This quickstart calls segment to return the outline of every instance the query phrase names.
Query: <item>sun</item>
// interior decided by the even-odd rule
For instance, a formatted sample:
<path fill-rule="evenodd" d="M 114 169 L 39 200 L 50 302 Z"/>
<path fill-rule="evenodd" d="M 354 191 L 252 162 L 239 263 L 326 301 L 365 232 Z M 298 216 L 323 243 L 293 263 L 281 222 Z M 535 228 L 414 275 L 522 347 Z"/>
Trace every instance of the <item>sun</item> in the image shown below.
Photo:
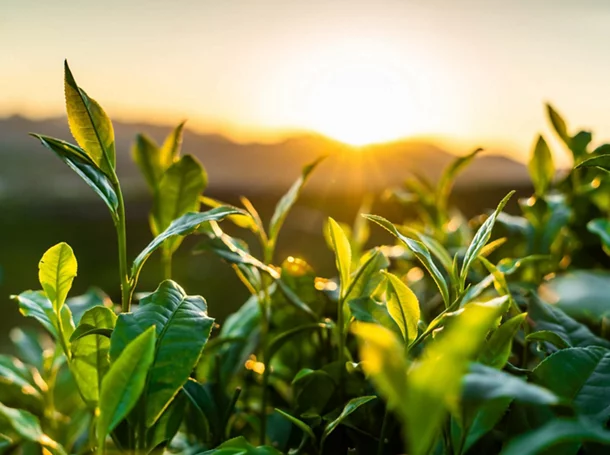
<path fill-rule="evenodd" d="M 393 140 L 417 133 L 417 104 L 414 88 L 405 74 L 390 66 L 357 63 L 325 69 L 311 84 L 307 94 L 307 123 L 316 131 L 350 145 L 359 146 Z"/>

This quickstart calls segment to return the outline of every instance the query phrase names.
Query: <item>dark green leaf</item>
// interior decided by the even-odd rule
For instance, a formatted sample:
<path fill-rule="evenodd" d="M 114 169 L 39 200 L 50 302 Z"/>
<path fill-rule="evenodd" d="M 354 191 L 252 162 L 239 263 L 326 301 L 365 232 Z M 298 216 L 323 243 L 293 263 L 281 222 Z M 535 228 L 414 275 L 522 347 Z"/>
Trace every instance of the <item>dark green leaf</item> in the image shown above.
<path fill-rule="evenodd" d="M 258 447 L 252 446 L 244 437 L 240 436 L 229 440 L 217 447 L 217 448 L 196 454 L 197 455 L 282 455 L 280 452 L 273 448 L 268 446 L 260 446 Z"/>
<path fill-rule="evenodd" d="M 154 358 L 147 381 L 146 392 L 147 401 L 146 410 L 146 423 L 148 427 L 152 426 L 189 377 L 194 368 L 209 337 L 214 319 L 207 317 L 207 305 L 201 296 L 187 296 L 182 288 L 170 280 L 163 281 L 155 292 L 141 300 L 138 310 L 132 313 L 124 313 L 120 315 L 111 338 L 110 357 L 115 360 L 121 351 L 134 339 L 145 331 L 152 325 L 156 326 L 157 342 Z"/>
<path fill-rule="evenodd" d="M 191 212 L 185 214 L 173 221 L 167 229 L 156 237 L 136 258 L 133 263 L 131 271 L 131 276 L 133 281 L 133 285 L 137 284 L 137 279 L 144 263 L 153 252 L 162 245 L 164 241 L 178 235 L 183 236 L 195 231 L 201 224 L 212 221 L 220 221 L 229 215 L 242 213 L 239 209 L 226 206 L 222 206 L 208 211 L 199 213 Z"/>
<path fill-rule="evenodd" d="M 365 396 L 352 399 L 346 404 L 341 413 L 337 418 L 329 423 L 326 427 L 322 435 L 321 444 L 323 444 L 326 439 L 334 430 L 337 427 L 351 414 L 355 411 L 361 406 L 377 398 L 376 396 Z"/>
<path fill-rule="evenodd" d="M 610 444 L 610 432 L 585 419 L 556 419 L 535 430 L 515 438 L 509 442 L 501 453 L 501 455 L 532 455 L 544 453 L 552 453 L 549 449 L 559 444 L 568 443 L 594 442 L 606 445 Z"/>
<path fill-rule="evenodd" d="M 580 168 L 593 167 L 601 169 L 605 171 L 610 171 L 610 154 L 603 154 L 585 160 L 575 166 L 576 169 Z"/>
<path fill-rule="evenodd" d="M 558 349 L 564 349 L 572 346 L 566 340 L 556 333 L 548 330 L 543 330 L 528 334 L 526 337 L 526 341 L 529 342 L 535 341 L 536 342 L 545 342 L 550 343 Z"/>
<path fill-rule="evenodd" d="M 145 387 L 147 374 L 154 359 L 156 333 L 154 327 L 150 327 L 125 347 L 117 358 L 113 361 L 109 370 L 103 379 L 101 388 L 99 414 L 97 422 L 97 437 L 99 446 L 103 447 L 106 436 L 126 417 L 136 404 Z"/>
<path fill-rule="evenodd" d="M 105 174 L 99 169 L 95 165 L 82 149 L 61 140 L 46 136 L 33 134 L 32 136 L 40 140 L 43 145 L 52 151 L 65 163 L 83 179 L 98 195 L 108 207 L 114 219 L 117 219 L 118 201 L 116 193 L 112 184 Z"/>
<path fill-rule="evenodd" d="M 542 361 L 534 370 L 532 376 L 532 381 L 547 388 L 562 398 L 573 402 L 574 406 L 580 414 L 604 423 L 610 418 L 610 350 L 599 347 L 590 346 L 581 348 L 567 348 L 556 352 Z"/>

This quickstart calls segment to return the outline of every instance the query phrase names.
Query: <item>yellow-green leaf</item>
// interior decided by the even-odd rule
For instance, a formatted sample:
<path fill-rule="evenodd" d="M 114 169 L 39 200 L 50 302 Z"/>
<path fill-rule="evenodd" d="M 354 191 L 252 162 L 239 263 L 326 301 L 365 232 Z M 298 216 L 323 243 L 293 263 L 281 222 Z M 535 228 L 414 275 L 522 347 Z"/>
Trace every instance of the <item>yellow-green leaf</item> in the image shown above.
<path fill-rule="evenodd" d="M 167 169 L 174 162 L 178 159 L 180 152 L 182 143 L 184 126 L 185 122 L 182 122 L 168 135 L 160 149 L 159 160 L 161 166 L 163 170 Z"/>
<path fill-rule="evenodd" d="M 388 289 L 389 293 L 387 301 L 387 306 L 389 314 L 399 327 L 404 339 L 406 343 L 411 343 L 417 337 L 418 329 L 418 324 L 420 317 L 420 310 L 418 298 L 411 289 L 399 278 L 391 273 L 385 272 L 388 282 Z"/>
<path fill-rule="evenodd" d="M 39 263 L 39 280 L 48 298 L 51 302 L 57 315 L 63 306 L 69 291 L 72 285 L 73 280 L 77 273 L 77 262 L 71 247 L 67 244 L 62 242 L 49 249 L 43 256 Z"/>
<path fill-rule="evenodd" d="M 65 74 L 64 83 L 66 107 L 69 125 L 72 135 L 80 146 L 100 169 L 108 176 L 113 175 L 116 161 L 114 130 L 110 119 L 99 104 L 87 95 L 77 84 L 66 61 L 64 66 Z"/>
<path fill-rule="evenodd" d="M 537 195 L 542 196 L 546 193 L 552 181 L 555 170 L 552 155 L 547 143 L 541 135 L 538 138 L 528 165 L 528 169 Z"/>
<path fill-rule="evenodd" d="M 349 240 L 345 233 L 338 223 L 333 218 L 329 218 L 329 222 L 328 226 L 331 243 L 332 248 L 335 254 L 336 266 L 339 273 L 341 284 L 341 296 L 344 297 L 349 287 L 350 282 L 351 264 L 351 248 Z"/>

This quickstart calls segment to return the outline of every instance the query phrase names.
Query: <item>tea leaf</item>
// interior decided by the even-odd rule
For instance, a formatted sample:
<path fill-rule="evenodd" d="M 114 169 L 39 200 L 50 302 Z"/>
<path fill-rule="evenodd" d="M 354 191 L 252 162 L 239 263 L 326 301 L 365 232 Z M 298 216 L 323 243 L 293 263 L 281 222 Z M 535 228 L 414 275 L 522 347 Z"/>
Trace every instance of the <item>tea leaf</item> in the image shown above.
<path fill-rule="evenodd" d="M 533 322 L 533 331 L 539 331 L 543 330 L 553 332 L 570 345 L 576 347 L 597 346 L 610 347 L 610 342 L 594 335 L 588 327 L 575 320 L 567 315 L 555 305 L 551 305 L 544 302 L 536 295 L 532 295 L 528 304 L 528 313 L 529 317 Z"/>
<path fill-rule="evenodd" d="M 387 220 L 379 216 L 373 215 L 362 215 L 366 218 L 380 225 L 391 233 L 409 248 L 427 270 L 430 274 L 438 287 L 446 307 L 450 305 L 449 291 L 444 277 L 437 267 L 427 247 L 420 241 L 412 239 L 399 232 L 395 225 L 391 223 Z"/>
<path fill-rule="evenodd" d="M 42 431 L 38 418 L 34 415 L 26 411 L 18 409 L 10 408 L 0 402 L 0 422 L 1 426 L 10 428 L 22 438 L 28 441 L 35 442 L 54 453 L 61 455 L 65 455 L 66 453 L 63 447 L 53 440 Z"/>
<path fill-rule="evenodd" d="M 179 158 L 183 138 L 183 134 L 185 122 L 181 122 L 166 138 L 159 151 L 160 163 L 163 170 L 169 168 L 171 164 Z"/>
<path fill-rule="evenodd" d="M 288 420 L 302 431 L 304 435 L 304 439 L 308 438 L 312 440 L 315 445 L 316 436 L 311 427 L 301 420 L 281 410 L 276 408 L 275 411 L 280 415 Z"/>
<path fill-rule="evenodd" d="M 116 193 L 112 184 L 107 177 L 86 154 L 84 150 L 61 140 L 42 135 L 32 134 L 32 136 L 40 140 L 43 145 L 54 152 L 55 154 L 84 180 L 86 184 L 92 188 L 108 207 L 114 219 L 117 219 L 118 201 Z"/>
<path fill-rule="evenodd" d="M 532 381 L 547 388 L 563 398 L 572 402 L 577 411 L 582 415 L 604 423 L 610 418 L 610 350 L 599 347 L 590 346 L 581 348 L 568 348 L 556 352 L 542 361 L 534 370 L 532 376 Z"/>
<path fill-rule="evenodd" d="M 345 300 L 349 303 L 350 300 L 370 296 L 376 289 L 383 279 L 380 272 L 388 267 L 390 263 L 387 258 L 380 249 L 375 248 L 362 257 L 363 262 L 354 274 L 346 294 Z"/>
<path fill-rule="evenodd" d="M 469 372 L 464 376 L 461 396 L 464 402 L 482 404 L 488 401 L 500 398 L 510 398 L 516 401 L 536 405 L 543 405 L 550 406 L 559 404 L 561 401 L 559 397 L 549 390 L 534 384 L 527 383 L 525 380 L 504 372 L 500 370 L 477 363 L 472 363 L 469 368 Z"/>
<path fill-rule="evenodd" d="M 303 167 L 301 175 L 294 183 L 288 191 L 288 192 L 283 195 L 276 207 L 271 219 L 268 230 L 268 238 L 270 247 L 274 248 L 281 228 L 290 210 L 299 196 L 302 189 L 306 183 L 311 173 L 325 157 L 320 157 L 311 163 Z"/>
<path fill-rule="evenodd" d="M 351 249 L 349 241 L 344 231 L 334 219 L 329 218 L 329 232 L 333 250 L 335 254 L 335 260 L 337 269 L 339 273 L 341 286 L 341 296 L 345 298 L 350 285 L 351 263 Z"/>
<path fill-rule="evenodd" d="M 352 399 L 347 403 L 339 416 L 334 420 L 327 425 L 324 431 L 322 436 L 321 443 L 323 445 L 326 439 L 334 430 L 338 426 L 351 414 L 363 405 L 377 398 L 376 396 L 365 396 Z"/>
<path fill-rule="evenodd" d="M 610 154 L 603 154 L 585 160 L 576 165 L 575 169 L 583 168 L 592 167 L 598 168 L 605 171 L 610 171 Z"/>
<path fill-rule="evenodd" d="M 142 267 L 145 262 L 152 253 L 163 244 L 164 241 L 178 235 L 182 236 L 190 234 L 194 231 L 202 224 L 211 221 L 219 221 L 230 215 L 243 213 L 237 208 L 226 206 L 222 206 L 207 211 L 198 213 L 192 212 L 187 213 L 172 222 L 167 229 L 157 236 L 136 258 L 133 263 L 131 271 L 131 275 L 134 288 Z"/>
<path fill-rule="evenodd" d="M 132 158 L 142 173 L 150 189 L 153 193 L 157 188 L 162 175 L 165 169 L 161 162 L 160 150 L 158 146 L 152 139 L 147 136 L 142 134 L 138 134 L 132 148 Z"/>
<path fill-rule="evenodd" d="M 439 431 L 449 409 L 456 410 L 463 377 L 467 372 L 469 361 L 478 354 L 488 331 L 491 329 L 500 313 L 499 308 L 470 304 L 465 307 L 463 312 L 448 328 L 444 329 L 440 337 L 428 346 L 420 362 L 411 369 L 408 376 L 406 394 L 403 398 L 408 434 L 412 453 L 416 455 L 427 453 Z"/>
<path fill-rule="evenodd" d="M 527 313 L 522 313 L 505 322 L 497 329 L 493 333 L 486 345 L 479 359 L 484 364 L 500 369 L 504 367 L 508 361 L 512 351 L 513 338 L 527 317 Z"/>
<path fill-rule="evenodd" d="M 525 338 L 527 342 L 537 341 L 538 342 L 545 342 L 550 343 L 558 349 L 564 349 L 572 346 L 557 333 L 547 330 L 543 330 L 528 334 Z"/>
<path fill-rule="evenodd" d="M 96 101 L 88 96 L 77 84 L 69 68 L 66 60 L 64 65 L 65 75 L 64 83 L 66 107 L 70 129 L 74 138 L 95 164 L 99 168 L 108 176 L 113 176 L 116 164 L 114 131 L 111 121 L 102 108 Z"/>
<path fill-rule="evenodd" d="M 546 107 L 550 122 L 558 136 L 559 136 L 568 148 L 570 148 L 571 142 L 571 138 L 567 131 L 567 127 L 564 120 L 550 104 L 547 104 Z"/>
<path fill-rule="evenodd" d="M 108 355 L 110 346 L 110 339 L 106 336 L 97 333 L 91 330 L 80 337 L 75 336 L 76 332 L 83 331 L 82 327 L 91 327 L 96 330 L 113 330 L 117 318 L 113 311 L 103 306 L 98 306 L 86 311 L 73 335 L 72 339 L 76 338 L 71 344 L 72 358 L 70 369 L 73 374 L 83 398 L 89 406 L 95 407 L 99 399 L 102 379 L 107 372 L 110 364 Z"/>
<path fill-rule="evenodd" d="M 256 447 L 251 445 L 243 436 L 239 436 L 223 443 L 214 449 L 199 453 L 196 455 L 283 455 L 279 451 L 269 446 L 260 446 Z"/>
<path fill-rule="evenodd" d="M 546 193 L 552 181 L 555 171 L 552 154 L 546 142 L 542 136 L 539 136 L 528 165 L 529 172 L 537 195 L 542 196 Z"/>
<path fill-rule="evenodd" d="M 468 272 L 472 264 L 478 257 L 481 251 L 490 239 L 491 235 L 497 216 L 501 212 L 508 201 L 514 193 L 514 191 L 512 191 L 506 195 L 498 205 L 496 209 L 486 220 L 481 226 L 476 233 L 465 254 L 460 273 L 461 286 L 463 289 L 467 276 Z"/>
<path fill-rule="evenodd" d="M 58 320 L 51 302 L 42 291 L 26 291 L 16 296 L 14 295 L 10 297 L 19 303 L 20 313 L 27 317 L 33 317 L 52 335 L 54 339 L 59 340 Z M 70 308 L 65 304 L 61 310 L 62 320 L 65 338 L 69 339 L 74 329 Z"/>
<path fill-rule="evenodd" d="M 51 302 L 56 313 L 59 314 L 65 302 L 68 293 L 71 288 L 73 280 L 76 276 L 77 272 L 77 262 L 71 247 L 66 243 L 62 242 L 52 247 L 45 252 L 39 263 L 39 280 L 48 298 Z"/>
<path fill-rule="evenodd" d="M 543 453 L 552 453 L 549 449 L 558 444 L 590 442 L 602 444 L 610 444 L 610 432 L 598 426 L 593 426 L 591 422 L 584 418 L 576 419 L 559 418 L 550 421 L 541 427 L 511 440 L 500 454 L 505 455 L 531 455 Z"/>
<path fill-rule="evenodd" d="M 197 211 L 199 207 L 199 195 L 205 188 L 207 184 L 207 174 L 197 159 L 190 155 L 186 155 L 175 162 L 167 169 L 161 178 L 156 195 L 153 211 L 154 223 L 154 234 L 157 235 L 168 227 L 172 221 L 188 212 Z"/>
<path fill-rule="evenodd" d="M 602 218 L 598 218 L 592 220 L 587 223 L 587 230 L 592 233 L 598 235 L 606 251 L 610 251 L 610 221 L 606 219 Z"/>
<path fill-rule="evenodd" d="M 100 396 L 99 416 L 97 422 L 97 430 L 98 446 L 103 447 L 106 436 L 126 417 L 136 404 L 145 387 L 147 374 L 154 358 L 156 333 L 154 326 L 151 326 L 127 345 L 116 359 L 112 362 L 109 370 L 102 381 Z"/>
<path fill-rule="evenodd" d="M 395 321 L 400 329 L 405 342 L 409 344 L 416 339 L 418 332 L 418 325 L 420 317 L 420 310 L 418 298 L 409 287 L 400 279 L 391 273 L 387 272 L 384 274 L 388 281 L 388 286 L 389 296 L 387 302 L 388 311 L 393 320 Z"/>
<path fill-rule="evenodd" d="M 439 210 L 445 210 L 447 201 L 457 175 L 473 161 L 474 159 L 483 149 L 479 148 L 465 156 L 460 157 L 452 161 L 452 162 L 444 171 L 437 186 L 437 199 L 439 206 Z"/>
<path fill-rule="evenodd" d="M 207 304 L 201 296 L 187 296 L 182 288 L 169 279 L 160 284 L 156 291 L 141 300 L 138 310 L 132 313 L 122 313 L 119 317 L 111 339 L 110 354 L 111 359 L 116 359 L 121 351 L 133 340 L 146 331 L 152 324 L 156 326 L 157 340 L 156 347 L 146 386 L 146 426 L 152 426 L 189 377 L 194 368 L 209 337 L 214 319 L 207 317 Z"/>

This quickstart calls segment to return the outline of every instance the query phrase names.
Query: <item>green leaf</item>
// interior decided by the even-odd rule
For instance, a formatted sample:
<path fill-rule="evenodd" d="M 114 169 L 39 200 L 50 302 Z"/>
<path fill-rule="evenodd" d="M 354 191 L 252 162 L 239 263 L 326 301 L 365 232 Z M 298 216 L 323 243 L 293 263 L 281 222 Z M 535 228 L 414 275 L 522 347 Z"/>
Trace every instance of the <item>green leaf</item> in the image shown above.
<path fill-rule="evenodd" d="M 586 416 L 603 423 L 607 422 L 610 417 L 610 350 L 599 347 L 590 346 L 581 348 L 569 348 L 558 351 L 546 358 L 533 370 L 532 381 L 547 388 L 566 400 L 571 401 L 580 415 Z"/>
<path fill-rule="evenodd" d="M 491 400 L 502 398 L 508 398 L 523 403 L 541 406 L 551 406 L 560 404 L 560 398 L 551 391 L 535 384 L 531 384 L 520 378 L 504 372 L 500 370 L 477 363 L 471 363 L 468 373 L 464 376 L 462 386 L 462 399 L 464 403 L 474 403 L 481 404 Z"/>
<path fill-rule="evenodd" d="M 102 380 L 109 368 L 109 359 L 110 339 L 106 336 L 90 331 L 79 336 L 74 335 L 83 331 L 82 327 L 91 327 L 97 330 L 107 329 L 112 330 L 115 325 L 117 317 L 112 310 L 102 306 L 98 306 L 86 311 L 72 337 L 71 349 L 72 353 L 72 360 L 70 364 L 70 369 L 73 374 L 82 396 L 89 406 L 96 407 L 99 398 Z"/>
<path fill-rule="evenodd" d="M 512 342 L 519 329 L 527 317 L 527 313 L 522 313 L 505 322 L 497 329 L 492 334 L 479 358 L 482 363 L 500 369 L 504 367 L 508 361 L 512 351 Z"/>
<path fill-rule="evenodd" d="M 507 412 L 512 401 L 510 398 L 500 398 L 483 403 L 477 409 L 475 414 L 471 417 L 467 423 L 467 428 L 462 431 L 467 431 L 466 437 L 464 443 L 461 453 L 465 453 L 478 441 L 486 434 L 493 430 Z"/>
<path fill-rule="evenodd" d="M 146 384 L 146 426 L 152 426 L 190 376 L 209 337 L 214 320 L 207 316 L 207 304 L 201 296 L 187 296 L 182 288 L 169 279 L 160 284 L 156 291 L 141 300 L 138 310 L 132 313 L 124 313 L 120 315 L 111 338 L 110 355 L 111 359 L 116 359 L 120 352 L 134 339 L 144 332 L 152 325 L 156 326 L 157 342 L 154 358 Z"/>
<path fill-rule="evenodd" d="M 341 297 L 345 297 L 349 288 L 350 283 L 351 265 L 351 248 L 348 237 L 338 223 L 333 219 L 329 217 L 329 230 L 332 247 L 335 257 L 336 266 L 339 273 L 341 286 Z"/>
<path fill-rule="evenodd" d="M 48 387 L 38 372 L 34 372 L 27 367 L 17 358 L 4 355 L 0 355 L 0 401 L 9 406 L 15 406 L 40 412 L 44 407 L 43 397 L 42 392 L 46 392 Z"/>
<path fill-rule="evenodd" d="M 160 161 L 161 165 L 164 170 L 170 167 L 171 164 L 176 161 L 179 157 L 183 139 L 183 134 L 185 122 L 181 122 L 166 138 L 160 149 Z"/>
<path fill-rule="evenodd" d="M 161 162 L 160 151 L 159 147 L 152 139 L 147 136 L 142 134 L 138 134 L 132 148 L 132 158 L 142 173 L 149 187 L 152 192 L 156 191 L 158 184 L 165 169 Z"/>
<path fill-rule="evenodd" d="M 567 127 L 564 120 L 550 104 L 547 104 L 546 106 L 549 119 L 555 131 L 560 138 L 565 143 L 568 148 L 570 148 L 571 142 L 570 136 L 567 131 Z"/>
<path fill-rule="evenodd" d="M 100 396 L 99 416 L 97 422 L 97 430 L 98 446 L 103 447 L 106 436 L 126 417 L 136 404 L 145 387 L 147 373 L 154 359 L 156 334 L 154 326 L 149 328 L 129 343 L 116 359 L 112 362 L 109 370 L 102 381 Z"/>
<path fill-rule="evenodd" d="M 182 236 L 190 234 L 198 228 L 201 224 L 212 221 L 219 221 L 230 215 L 243 213 L 238 209 L 227 206 L 222 206 L 203 212 L 190 212 L 173 221 L 168 228 L 156 237 L 136 258 L 133 263 L 131 271 L 132 283 L 134 288 L 142 267 L 145 262 L 152 253 L 163 244 L 164 241 L 178 235 Z"/>
<path fill-rule="evenodd" d="M 116 193 L 112 184 L 107 177 L 86 154 L 86 152 L 78 147 L 61 140 L 42 135 L 32 134 L 32 136 L 40 140 L 43 145 L 52 151 L 65 163 L 83 179 L 87 185 L 91 187 L 104 202 L 108 207 L 113 218 L 117 219 L 118 201 Z"/>
<path fill-rule="evenodd" d="M 351 280 L 349 288 L 346 293 L 345 299 L 348 303 L 353 299 L 367 297 L 371 296 L 383 279 L 380 272 L 388 267 L 390 264 L 387 258 L 379 248 L 375 248 L 362 257 L 361 264 L 354 274 Z"/>
<path fill-rule="evenodd" d="M 529 317 L 533 322 L 533 331 L 541 331 L 541 330 L 554 332 L 570 345 L 575 347 L 598 346 L 610 347 L 610 342 L 596 336 L 590 331 L 588 327 L 578 322 L 567 315 L 556 305 L 551 305 L 546 303 L 539 299 L 537 295 L 532 295 L 528 304 L 528 313 Z"/>
<path fill-rule="evenodd" d="M 16 327 L 11 330 L 9 334 L 11 341 L 16 348 L 18 357 L 26 363 L 33 366 L 39 370 L 43 370 L 43 356 L 44 352 L 39 331 L 28 327 Z"/>
<path fill-rule="evenodd" d="M 33 317 L 52 335 L 55 340 L 59 340 L 58 320 L 50 300 L 46 296 L 42 291 L 26 291 L 16 296 L 14 295 L 10 297 L 19 303 L 20 313 L 27 317 Z M 74 329 L 70 308 L 65 304 L 61 309 L 62 321 L 65 336 L 68 340 Z"/>
<path fill-rule="evenodd" d="M 539 136 L 528 165 L 528 169 L 537 195 L 542 196 L 546 193 L 552 181 L 555 171 L 552 154 L 546 142 L 542 136 Z"/>
<path fill-rule="evenodd" d="M 465 254 L 460 273 L 461 284 L 463 289 L 467 276 L 468 272 L 472 264 L 478 257 L 481 251 L 485 246 L 489 240 L 497 217 L 513 194 L 515 193 L 512 191 L 506 195 L 498 205 L 496 209 L 485 221 L 481 226 L 476 233 Z"/>
<path fill-rule="evenodd" d="M 38 418 L 29 412 L 18 409 L 10 408 L 0 402 L 0 427 L 6 428 L 10 428 L 18 435 L 22 438 L 27 441 L 35 442 L 55 453 L 63 455 L 66 453 L 62 446 L 43 433 Z"/>
<path fill-rule="evenodd" d="M 326 439 L 346 418 L 360 407 L 365 404 L 377 398 L 376 396 L 364 396 L 352 399 L 346 404 L 341 413 L 337 418 L 329 423 L 324 430 L 321 441 L 322 446 Z"/>
<path fill-rule="evenodd" d="M 602 154 L 604 155 L 599 155 L 585 160 L 575 166 L 575 169 L 583 168 L 588 167 L 593 167 L 601 169 L 605 171 L 610 171 L 610 154 Z"/>
<path fill-rule="evenodd" d="M 64 65 L 65 75 L 64 83 L 66 107 L 68 118 L 69 127 L 74 138 L 95 164 L 99 168 L 108 176 L 112 176 L 116 165 L 114 131 L 111 121 L 102 108 L 96 101 L 88 96 L 77 84 L 66 61 Z"/>
<path fill-rule="evenodd" d="M 325 323 L 311 323 L 294 327 L 283 332 L 277 335 L 269 342 L 267 350 L 267 358 L 271 359 L 276 352 L 289 340 L 295 336 L 308 332 L 314 332 L 326 329 L 331 329 L 332 325 Z"/>
<path fill-rule="evenodd" d="M 437 199 L 440 206 L 438 210 L 444 210 L 456 177 L 461 171 L 467 167 L 482 150 L 479 148 L 467 155 L 456 159 L 445 169 L 437 187 Z"/>
<path fill-rule="evenodd" d="M 316 440 L 316 436 L 310 426 L 301 420 L 277 408 L 276 407 L 275 412 L 276 412 L 283 417 L 288 420 L 303 432 L 305 440 L 308 438 L 312 440 L 315 445 Z M 306 441 L 303 441 L 302 445 Z"/>
<path fill-rule="evenodd" d="M 386 306 L 377 302 L 370 297 L 362 297 L 360 298 L 350 300 L 348 304 L 352 315 L 356 321 L 358 321 L 378 324 L 394 332 L 398 335 L 402 335 L 400 329 L 390 315 Z"/>
<path fill-rule="evenodd" d="M 290 210 L 298 198 L 302 189 L 306 183 L 311 173 L 325 157 L 320 157 L 311 163 L 303 167 L 301 175 L 293 184 L 286 194 L 284 194 L 276 206 L 270 222 L 268 231 L 269 235 L 269 247 L 273 249 L 276 243 L 281 228 Z"/>
<path fill-rule="evenodd" d="M 178 431 L 184 418 L 187 401 L 185 393 L 180 393 L 172 402 L 164 412 L 155 424 L 147 433 L 147 445 L 150 449 L 157 448 L 172 440 Z"/>
<path fill-rule="evenodd" d="M 585 419 L 570 419 L 562 418 L 553 420 L 541 427 L 511 440 L 505 447 L 500 455 L 531 455 L 545 453 L 554 453 L 548 450 L 559 444 L 570 443 L 575 443 L 592 442 L 606 445 L 610 443 L 610 432 Z"/>
<path fill-rule="evenodd" d="M 566 340 L 556 333 L 548 330 L 543 330 L 528 334 L 525 338 L 527 342 L 545 342 L 549 343 L 553 345 L 558 349 L 564 349 L 572 346 Z"/>
<path fill-rule="evenodd" d="M 51 302 L 56 313 L 59 314 L 65 302 L 68 293 L 77 274 L 77 262 L 71 247 L 66 243 L 62 242 L 52 247 L 45 252 L 39 263 L 39 280 L 44 291 L 47 297 Z"/>
<path fill-rule="evenodd" d="M 606 252 L 610 252 L 610 220 L 599 218 L 591 220 L 587 224 L 587 230 L 592 233 L 597 235 L 600 239 Z"/>
<path fill-rule="evenodd" d="M 444 329 L 440 336 L 428 345 L 420 362 L 414 365 L 409 372 L 407 383 L 407 392 L 403 397 L 407 427 L 412 455 L 418 455 L 427 453 L 440 430 L 448 410 L 458 411 L 455 399 L 459 396 L 463 377 L 467 372 L 470 361 L 478 354 L 484 342 L 487 332 L 492 328 L 503 308 L 473 304 L 464 307 L 463 313 L 448 327 Z"/>
<path fill-rule="evenodd" d="M 253 447 L 243 436 L 239 436 L 223 443 L 215 449 L 209 450 L 204 452 L 200 452 L 195 455 L 282 455 L 280 452 L 273 448 L 268 446 Z"/>
<path fill-rule="evenodd" d="M 197 159 L 190 155 L 186 155 L 175 162 L 165 171 L 160 180 L 153 208 L 153 234 L 156 235 L 168 228 L 172 221 L 188 212 L 193 212 L 199 210 L 199 195 L 205 188 L 207 184 L 207 174 Z"/>
<path fill-rule="evenodd" d="M 422 264 L 428 271 L 434 280 L 440 292 L 446 307 L 450 305 L 449 291 L 444 277 L 437 267 L 428 249 L 422 242 L 408 237 L 399 232 L 395 225 L 382 217 L 374 215 L 362 215 L 366 218 L 380 225 L 391 233 L 409 248 Z"/>
<path fill-rule="evenodd" d="M 389 295 L 387 301 L 387 308 L 390 315 L 400 329 L 405 343 L 409 344 L 415 340 L 418 334 L 418 325 L 420 318 L 420 310 L 418 298 L 409 287 L 399 278 L 391 273 L 387 272 L 385 274 L 388 281 L 388 287 Z"/>

